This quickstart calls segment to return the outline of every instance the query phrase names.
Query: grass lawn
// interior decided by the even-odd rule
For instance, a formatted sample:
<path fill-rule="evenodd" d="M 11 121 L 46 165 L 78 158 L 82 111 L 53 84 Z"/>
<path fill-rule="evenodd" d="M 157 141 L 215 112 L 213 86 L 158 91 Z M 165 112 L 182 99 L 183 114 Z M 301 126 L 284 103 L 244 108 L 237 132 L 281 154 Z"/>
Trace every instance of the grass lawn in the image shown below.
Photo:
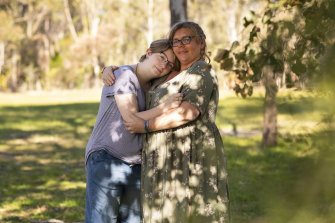
<path fill-rule="evenodd" d="M 273 223 L 280 222 L 304 223 L 309 222 L 322 223 L 335 222 L 335 172 L 334 131 L 320 120 L 328 118 L 329 104 L 315 93 L 288 91 L 278 95 L 278 108 L 279 144 L 274 148 L 261 148 L 262 113 L 263 93 L 257 93 L 251 98 L 244 100 L 230 93 L 225 93 L 220 101 L 217 118 L 217 124 L 222 131 L 227 153 L 232 214 L 233 222 Z M 100 90 L 52 92 L 17 94 L 0 94 L 0 222 L 41 222 L 51 219 L 58 219 L 67 222 L 84 222 L 85 196 L 85 181 L 84 150 L 94 124 L 99 104 Z M 234 127 L 238 134 L 233 132 Z"/>

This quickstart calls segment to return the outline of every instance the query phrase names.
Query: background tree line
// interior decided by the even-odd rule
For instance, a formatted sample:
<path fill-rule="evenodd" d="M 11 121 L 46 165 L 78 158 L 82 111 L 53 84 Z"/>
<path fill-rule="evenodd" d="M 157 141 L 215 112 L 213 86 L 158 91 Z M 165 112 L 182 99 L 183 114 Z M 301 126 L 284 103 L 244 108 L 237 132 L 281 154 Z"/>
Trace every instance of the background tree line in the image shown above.
<path fill-rule="evenodd" d="M 203 26 L 208 36 L 209 51 L 215 52 L 218 47 L 228 46 L 240 33 L 243 14 L 251 8 L 257 8 L 258 2 L 251 0 L 241 0 L 237 1 L 227 0 L 197 0 L 187 1 L 149 0 L 132 1 L 128 0 L 0 0 L 0 91 L 13 92 L 17 91 L 62 88 L 83 88 L 100 86 L 99 73 L 102 66 L 110 64 L 122 64 L 135 63 L 153 39 L 166 37 L 171 23 L 181 19 L 188 19 L 197 22 Z M 179 7 L 184 7 L 181 11 Z"/>
<path fill-rule="evenodd" d="M 331 71 L 334 67 L 328 58 L 334 57 L 335 35 L 335 16 L 333 13 L 335 9 L 335 1 L 325 0 L 316 1 L 312 0 L 298 1 L 294 0 L 268 0 L 265 6 L 262 10 L 257 12 L 252 10 L 247 13 L 243 20 L 244 31 L 246 35 L 238 41 L 234 41 L 228 49 L 220 49 L 215 58 L 216 61 L 220 63 L 220 68 L 230 72 L 234 77 L 234 87 L 235 92 L 244 98 L 252 95 L 255 83 L 261 82 L 265 88 L 263 135 L 263 145 L 277 145 L 277 113 L 276 98 L 279 87 L 285 88 L 297 86 L 304 89 L 306 84 L 310 87 L 318 87 L 317 82 L 327 79 L 332 83 L 331 77 L 333 72 Z M 330 116 L 333 117 L 333 110 Z"/>
<path fill-rule="evenodd" d="M 276 96 L 279 88 L 295 87 L 304 88 L 314 85 L 315 81 L 321 80 L 320 76 L 330 76 L 332 68 L 326 63 L 333 54 L 335 30 L 335 18 L 333 12 L 335 8 L 335 1 L 325 0 L 259 0 L 182 0 L 143 0 L 139 1 L 123 0 L 0 0 L 0 91 L 48 90 L 58 88 L 64 89 L 97 87 L 101 85 L 100 74 L 101 67 L 112 64 L 127 64 L 136 63 L 151 41 L 158 38 L 166 37 L 170 26 L 177 21 L 189 19 L 198 23 L 205 29 L 210 54 L 217 63 L 211 63 L 221 78 L 221 84 L 234 89 L 236 93 L 244 97 L 252 95 L 254 86 L 264 84 L 266 91 L 264 107 L 263 145 L 277 145 L 277 119 Z M 328 67 L 326 72 L 322 67 Z"/>

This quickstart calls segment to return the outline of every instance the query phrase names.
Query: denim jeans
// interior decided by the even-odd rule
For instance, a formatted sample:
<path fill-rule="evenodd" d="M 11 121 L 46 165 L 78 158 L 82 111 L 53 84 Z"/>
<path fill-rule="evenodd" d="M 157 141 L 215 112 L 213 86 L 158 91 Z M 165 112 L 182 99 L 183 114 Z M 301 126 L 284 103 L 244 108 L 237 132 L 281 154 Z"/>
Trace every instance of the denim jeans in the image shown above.
<path fill-rule="evenodd" d="M 99 150 L 90 155 L 87 162 L 87 170 L 86 198 L 85 219 L 85 223 L 139 223 L 141 219 L 140 196 L 140 181 L 141 165 L 135 165 L 131 166 L 123 161 L 112 156 L 103 150 Z"/>

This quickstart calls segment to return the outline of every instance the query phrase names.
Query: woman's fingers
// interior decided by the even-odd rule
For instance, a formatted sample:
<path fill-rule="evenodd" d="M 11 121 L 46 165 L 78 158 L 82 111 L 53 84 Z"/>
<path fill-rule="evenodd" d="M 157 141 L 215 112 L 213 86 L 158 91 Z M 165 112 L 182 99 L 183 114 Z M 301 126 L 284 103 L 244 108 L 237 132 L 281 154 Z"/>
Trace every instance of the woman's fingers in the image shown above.
<path fill-rule="evenodd" d="M 105 71 L 107 67 L 103 67 L 101 71 L 103 83 L 107 85 L 109 85 L 109 82 L 107 77 L 105 73 L 107 71 Z"/>
<path fill-rule="evenodd" d="M 115 79 L 114 75 L 110 75 L 105 78 L 107 79 L 106 82 L 108 82 L 108 86 L 110 86 L 114 84 L 115 80 Z"/>
<path fill-rule="evenodd" d="M 182 100 L 183 96 L 183 94 L 181 93 L 176 93 L 175 96 L 176 97 L 176 101 L 180 104 Z"/>
<path fill-rule="evenodd" d="M 115 73 L 113 72 L 119 68 L 120 67 L 112 65 L 111 67 L 112 73 Z M 114 77 L 113 77 L 114 79 L 116 78 Z"/>
<path fill-rule="evenodd" d="M 111 65 L 113 66 L 104 67 L 102 70 L 102 77 L 104 84 L 107 84 L 105 85 L 110 86 L 114 84 L 115 80 L 115 78 L 114 71 L 118 69 L 120 67 L 116 66 L 115 66 Z"/>
<path fill-rule="evenodd" d="M 102 80 L 103 78 L 103 83 L 107 85 L 107 86 L 111 86 L 113 82 L 107 77 L 103 77 Z"/>

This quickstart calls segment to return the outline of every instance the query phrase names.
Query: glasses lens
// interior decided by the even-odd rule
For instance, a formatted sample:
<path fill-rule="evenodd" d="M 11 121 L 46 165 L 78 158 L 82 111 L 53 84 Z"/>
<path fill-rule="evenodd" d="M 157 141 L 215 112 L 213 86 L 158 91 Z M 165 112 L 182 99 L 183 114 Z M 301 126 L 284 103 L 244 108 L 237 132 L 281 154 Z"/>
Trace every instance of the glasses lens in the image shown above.
<path fill-rule="evenodd" d="M 166 56 L 162 51 L 160 54 L 161 61 L 167 63 L 168 61 L 167 57 Z"/>
<path fill-rule="evenodd" d="M 189 44 L 191 40 L 191 37 L 190 36 L 186 36 L 188 37 L 184 37 L 182 40 L 182 43 L 185 44 Z"/>
<path fill-rule="evenodd" d="M 182 41 L 176 39 L 174 41 L 173 39 L 172 46 L 177 46 L 179 43 L 180 42 Z"/>
<path fill-rule="evenodd" d="M 171 71 L 172 70 L 174 69 L 174 65 L 172 63 L 168 63 L 168 67 Z"/>

